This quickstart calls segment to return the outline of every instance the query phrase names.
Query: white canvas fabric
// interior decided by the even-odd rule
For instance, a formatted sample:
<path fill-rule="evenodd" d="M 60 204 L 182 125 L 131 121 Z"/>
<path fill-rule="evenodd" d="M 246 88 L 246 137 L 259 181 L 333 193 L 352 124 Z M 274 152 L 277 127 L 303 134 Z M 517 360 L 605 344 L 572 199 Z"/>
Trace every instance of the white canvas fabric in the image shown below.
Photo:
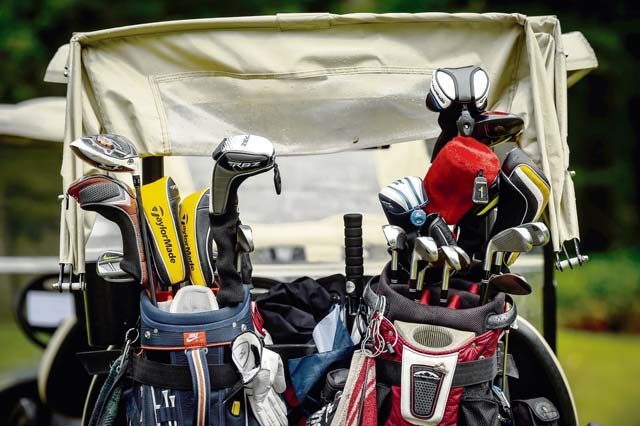
<path fill-rule="evenodd" d="M 423 104 L 434 68 L 475 64 L 486 70 L 491 80 L 488 109 L 513 112 L 524 117 L 526 129 L 519 144 L 546 173 L 553 186 L 548 215 L 555 251 L 564 240 L 579 237 L 573 186 L 569 172 L 566 99 L 567 79 L 566 59 L 559 22 L 554 16 L 530 17 L 518 14 L 363 14 L 337 15 L 323 13 L 195 20 L 147 24 L 74 35 L 70 43 L 65 145 L 79 136 L 103 131 L 121 134 L 134 141 L 142 155 L 209 155 L 224 136 L 247 133 L 265 136 L 273 142 L 279 156 L 335 152 L 423 139 L 432 140 L 438 135 L 437 114 L 428 111 Z M 74 264 L 77 271 L 83 271 L 85 227 L 82 212 L 73 204 L 62 213 L 61 262 Z M 62 173 L 65 188 L 86 170 L 67 148 L 64 154 Z"/>
<path fill-rule="evenodd" d="M 65 114 L 66 102 L 64 97 L 44 97 L 42 98 L 35 98 L 15 104 L 0 104 L 0 136 L 8 136 L 41 141 L 62 142 L 64 136 Z"/>

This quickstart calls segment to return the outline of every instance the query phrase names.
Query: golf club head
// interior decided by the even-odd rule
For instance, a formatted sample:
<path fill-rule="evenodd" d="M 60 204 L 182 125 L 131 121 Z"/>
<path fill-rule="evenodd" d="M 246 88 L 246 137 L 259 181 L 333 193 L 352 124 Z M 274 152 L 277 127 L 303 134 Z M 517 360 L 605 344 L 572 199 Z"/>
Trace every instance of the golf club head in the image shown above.
<path fill-rule="evenodd" d="M 462 265 L 458 251 L 454 249 L 454 247 L 444 245 L 438 248 L 439 257 L 442 261 L 447 263 L 452 269 L 458 271 L 462 269 Z"/>
<path fill-rule="evenodd" d="M 458 253 L 461 269 L 467 269 L 471 264 L 471 260 L 469 255 L 460 247 L 456 245 L 451 247 Z"/>
<path fill-rule="evenodd" d="M 238 224 L 237 243 L 239 251 L 243 253 L 250 253 L 254 251 L 254 242 L 252 232 L 252 228 L 248 225 Z"/>
<path fill-rule="evenodd" d="M 485 272 L 490 270 L 493 257 L 495 253 L 502 253 L 509 252 L 516 253 L 529 252 L 533 247 L 533 241 L 530 232 L 526 229 L 518 227 L 512 227 L 504 230 L 494 236 L 488 243 L 484 261 L 484 268 Z"/>
<path fill-rule="evenodd" d="M 398 226 L 392 225 L 383 225 L 382 229 L 386 240 L 389 247 L 392 251 L 399 250 L 404 250 L 407 242 L 407 238 L 405 230 Z"/>
<path fill-rule="evenodd" d="M 210 214 L 214 216 L 222 216 L 237 203 L 237 191 L 240 184 L 247 178 L 267 171 L 275 167 L 274 181 L 276 186 L 276 192 L 280 194 L 280 181 L 275 160 L 276 156 L 273 144 L 266 138 L 253 135 L 239 135 L 225 138 L 214 151 L 212 156 L 215 161 L 212 174 L 211 192 L 209 210 Z"/>
<path fill-rule="evenodd" d="M 527 295 L 532 292 L 532 288 L 525 278 L 519 275 L 511 273 L 504 273 L 506 274 L 495 275 L 490 278 L 489 282 L 491 298 L 492 297 L 499 292 L 501 292 L 513 295 Z"/>
<path fill-rule="evenodd" d="M 123 258 L 122 252 L 112 251 L 108 251 L 101 254 L 96 261 L 96 271 L 98 276 L 102 277 L 105 281 L 110 282 L 122 283 L 125 282 L 133 282 L 136 280 L 130 274 L 122 270 L 120 263 Z"/>
<path fill-rule="evenodd" d="M 141 160 L 135 147 L 127 138 L 119 135 L 109 134 L 99 134 L 97 135 L 82 137 L 71 142 L 70 146 L 75 155 L 84 161 L 99 169 L 114 172 L 128 172 L 139 176 Z"/>
<path fill-rule="evenodd" d="M 524 127 L 524 122 L 522 118 L 517 115 L 508 113 L 500 112 L 487 111 L 482 113 L 475 118 L 475 124 L 472 135 L 475 139 L 491 147 L 495 146 L 517 136 L 521 133 Z"/>
<path fill-rule="evenodd" d="M 390 225 L 398 226 L 408 232 L 418 229 L 426 222 L 426 214 L 423 209 L 426 207 L 428 201 L 424 189 L 422 179 L 414 176 L 411 176 L 393 181 L 379 192 L 379 201 Z"/>
<path fill-rule="evenodd" d="M 439 252 L 438 247 L 436 243 L 433 238 L 429 237 L 416 237 L 414 244 L 414 253 L 416 253 L 421 260 L 429 263 L 433 263 L 438 261 L 439 257 Z"/>
<path fill-rule="evenodd" d="M 145 285 L 147 284 L 147 264 L 144 252 L 138 216 L 138 206 L 136 198 L 132 190 L 123 183 L 112 177 L 104 175 L 90 175 L 81 178 L 72 183 L 66 192 L 77 201 L 83 210 L 95 211 L 116 224 L 120 228 L 123 245 L 123 258 L 120 264 L 122 269 L 133 276 L 136 280 Z"/>
<path fill-rule="evenodd" d="M 548 227 L 544 223 L 540 222 L 533 222 L 520 225 L 518 228 L 522 228 L 528 230 L 532 238 L 532 242 L 534 246 L 544 246 L 549 242 L 550 238 L 550 233 Z"/>

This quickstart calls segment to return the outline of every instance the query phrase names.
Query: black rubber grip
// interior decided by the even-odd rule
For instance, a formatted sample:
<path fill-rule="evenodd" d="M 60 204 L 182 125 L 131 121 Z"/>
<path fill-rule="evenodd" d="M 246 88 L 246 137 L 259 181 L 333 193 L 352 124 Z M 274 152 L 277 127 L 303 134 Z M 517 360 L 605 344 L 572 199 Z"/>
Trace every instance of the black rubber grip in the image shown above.
<path fill-rule="evenodd" d="M 363 257 L 361 256 L 359 257 L 346 257 L 345 262 L 347 267 L 348 266 L 361 266 L 363 263 Z"/>
<path fill-rule="evenodd" d="M 359 228 L 345 228 L 344 231 L 344 236 L 347 237 L 362 237 L 362 228 L 358 227 Z"/>
<path fill-rule="evenodd" d="M 363 275 L 364 271 L 364 267 L 362 266 L 347 266 L 346 265 L 345 270 L 347 276 L 359 276 Z"/>
<path fill-rule="evenodd" d="M 353 257 L 362 257 L 363 255 L 363 251 L 362 246 L 352 247 L 347 246 L 346 248 L 345 246 L 345 256 L 346 258 Z"/>
<path fill-rule="evenodd" d="M 345 247 L 362 247 L 363 243 L 363 241 L 362 237 L 345 237 Z"/>
<path fill-rule="evenodd" d="M 360 228 L 362 225 L 362 215 L 358 213 L 348 213 L 343 216 L 345 228 L 353 228 L 355 227 Z"/>

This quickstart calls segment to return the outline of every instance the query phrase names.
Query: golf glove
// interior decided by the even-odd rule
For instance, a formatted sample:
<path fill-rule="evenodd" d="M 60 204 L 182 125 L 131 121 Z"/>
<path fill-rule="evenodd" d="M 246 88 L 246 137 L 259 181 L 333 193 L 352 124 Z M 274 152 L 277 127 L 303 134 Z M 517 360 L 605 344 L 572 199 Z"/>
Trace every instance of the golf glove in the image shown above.
<path fill-rule="evenodd" d="M 255 417 L 261 426 L 284 426 L 288 425 L 286 405 L 278 394 L 284 392 L 286 388 L 283 363 L 278 354 L 264 347 L 261 339 L 254 332 L 244 332 L 234 339 L 232 346 L 232 359 L 242 376 L 243 380 L 245 393 Z"/>

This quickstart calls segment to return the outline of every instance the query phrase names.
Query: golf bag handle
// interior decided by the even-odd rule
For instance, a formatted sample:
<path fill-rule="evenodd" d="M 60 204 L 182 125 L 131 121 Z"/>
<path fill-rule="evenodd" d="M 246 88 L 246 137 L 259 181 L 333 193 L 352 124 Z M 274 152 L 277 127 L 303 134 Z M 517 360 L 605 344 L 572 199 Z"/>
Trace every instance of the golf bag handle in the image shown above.
<path fill-rule="evenodd" d="M 345 260 L 345 274 L 347 282 L 346 287 L 348 295 L 349 304 L 348 309 L 350 316 L 355 316 L 359 306 L 363 288 L 363 275 L 364 271 L 363 260 L 362 218 L 362 215 L 357 213 L 344 214 Z"/>

